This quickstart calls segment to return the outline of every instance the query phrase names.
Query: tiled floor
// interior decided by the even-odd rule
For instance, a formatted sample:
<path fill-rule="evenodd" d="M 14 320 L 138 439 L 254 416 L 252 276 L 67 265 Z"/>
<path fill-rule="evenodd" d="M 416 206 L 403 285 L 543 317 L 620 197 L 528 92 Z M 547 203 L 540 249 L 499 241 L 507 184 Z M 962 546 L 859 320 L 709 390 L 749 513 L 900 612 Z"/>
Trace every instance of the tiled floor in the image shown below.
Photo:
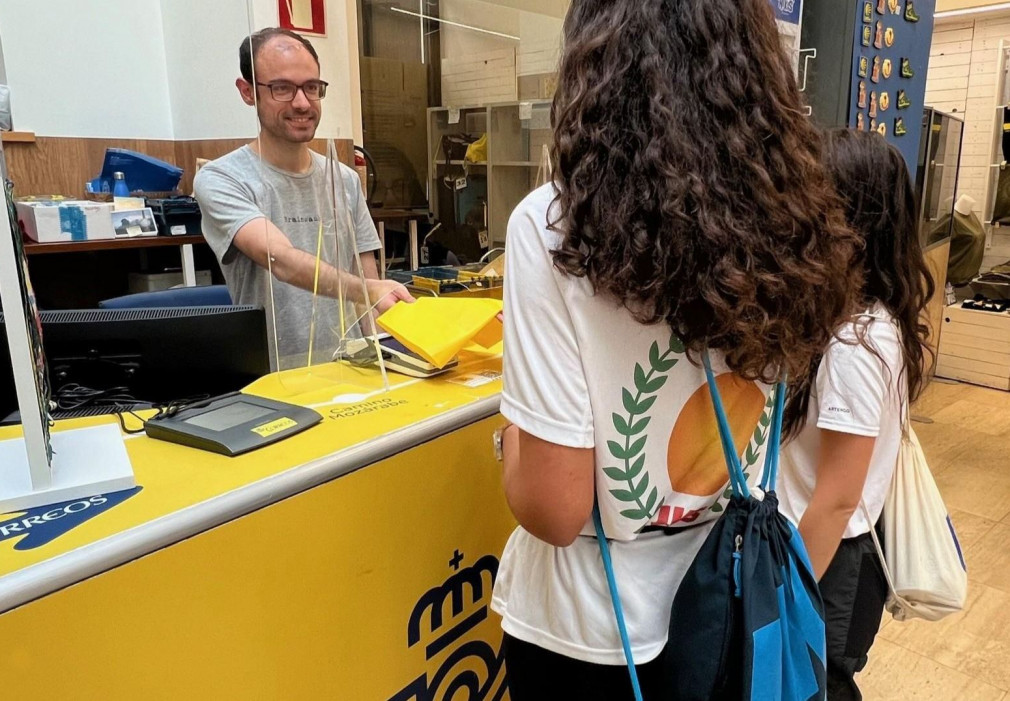
<path fill-rule="evenodd" d="M 915 428 L 962 541 L 969 572 L 969 594 L 965 612 L 938 622 L 895 622 L 886 614 L 867 667 L 858 679 L 866 701 L 1010 701 L 1010 501 L 1010 393 L 970 386 L 933 382 L 914 409 L 912 415 L 932 418 L 933 424 L 914 423 Z"/>

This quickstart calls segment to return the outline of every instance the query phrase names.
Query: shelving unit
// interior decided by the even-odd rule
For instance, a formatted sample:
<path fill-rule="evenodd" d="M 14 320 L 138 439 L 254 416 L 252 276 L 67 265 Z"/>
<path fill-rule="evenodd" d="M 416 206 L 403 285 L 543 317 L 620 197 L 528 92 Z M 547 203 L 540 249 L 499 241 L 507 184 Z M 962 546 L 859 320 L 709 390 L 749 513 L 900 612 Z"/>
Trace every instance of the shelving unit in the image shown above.
<path fill-rule="evenodd" d="M 428 154 L 429 158 L 428 193 L 431 210 L 446 229 L 456 228 L 456 233 L 445 232 L 454 250 L 462 251 L 468 258 L 477 258 L 485 251 L 504 243 L 509 216 L 522 199 L 537 186 L 543 150 L 551 142 L 550 99 L 457 108 L 440 107 L 428 109 Z M 454 159 L 448 161 L 442 147 L 443 136 L 454 134 L 464 134 L 477 138 L 487 133 L 487 162 L 469 163 Z M 481 229 L 475 234 L 462 225 L 464 221 L 481 223 Z M 456 179 L 466 177 L 466 187 L 455 190 Z M 483 207 L 483 212 L 474 213 L 474 207 Z"/>

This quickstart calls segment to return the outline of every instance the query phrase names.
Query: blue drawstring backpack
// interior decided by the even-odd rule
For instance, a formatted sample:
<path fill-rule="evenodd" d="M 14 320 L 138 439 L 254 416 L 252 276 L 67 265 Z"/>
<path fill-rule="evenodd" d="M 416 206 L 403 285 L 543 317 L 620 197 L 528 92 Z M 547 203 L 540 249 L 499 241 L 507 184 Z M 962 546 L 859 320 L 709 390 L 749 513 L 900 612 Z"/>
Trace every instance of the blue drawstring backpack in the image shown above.
<path fill-rule="evenodd" d="M 826 698 L 826 642 L 822 600 L 802 539 L 794 526 L 779 511 L 775 491 L 786 389 L 781 382 L 776 389 L 774 410 L 761 487 L 765 499 L 755 499 L 747 485 L 707 354 L 704 363 L 729 474 L 733 496 L 683 579 L 674 600 L 664 661 L 668 689 L 662 698 L 679 701 L 816 701 Z M 594 508 L 594 520 L 636 699 L 641 698 L 607 545 L 598 512 Z"/>

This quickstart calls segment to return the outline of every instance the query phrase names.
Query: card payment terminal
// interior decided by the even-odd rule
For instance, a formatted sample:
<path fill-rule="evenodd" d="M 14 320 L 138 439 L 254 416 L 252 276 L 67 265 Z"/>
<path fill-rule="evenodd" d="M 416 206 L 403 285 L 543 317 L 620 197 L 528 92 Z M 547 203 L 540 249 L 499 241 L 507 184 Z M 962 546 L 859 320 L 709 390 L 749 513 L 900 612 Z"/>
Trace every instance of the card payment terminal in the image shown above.
<path fill-rule="evenodd" d="M 164 411 L 145 422 L 145 431 L 150 437 L 228 456 L 236 456 L 284 439 L 318 424 L 322 419 L 321 415 L 311 409 L 260 397 L 238 393 L 233 393 L 186 406 L 174 411 Z"/>

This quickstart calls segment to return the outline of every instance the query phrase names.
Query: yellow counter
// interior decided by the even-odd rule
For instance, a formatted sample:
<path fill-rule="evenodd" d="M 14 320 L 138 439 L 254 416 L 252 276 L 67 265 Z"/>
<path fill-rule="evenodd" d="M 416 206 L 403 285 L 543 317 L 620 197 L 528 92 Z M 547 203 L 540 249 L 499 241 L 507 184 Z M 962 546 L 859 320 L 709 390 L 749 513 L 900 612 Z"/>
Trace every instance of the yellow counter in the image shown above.
<path fill-rule="evenodd" d="M 489 437 L 498 420 L 501 360 L 472 361 L 439 378 L 421 381 L 392 375 L 388 394 L 373 371 L 356 370 L 354 398 L 326 386 L 302 397 L 325 418 L 321 424 L 282 442 L 238 458 L 228 458 L 138 436 L 126 440 L 138 488 L 62 505 L 59 517 L 30 519 L 34 511 L 0 516 L 0 641 L 0 675 L 5 693 L 14 699 L 44 693 L 72 699 L 430 699 L 455 698 L 507 699 L 501 662 L 499 620 L 488 608 L 499 555 L 514 523 L 505 503 Z M 276 397 L 277 378 L 267 378 L 246 391 Z M 58 424 L 56 431 L 95 423 L 91 420 Z M 2 429 L 0 439 L 17 436 L 13 429 Z"/>

